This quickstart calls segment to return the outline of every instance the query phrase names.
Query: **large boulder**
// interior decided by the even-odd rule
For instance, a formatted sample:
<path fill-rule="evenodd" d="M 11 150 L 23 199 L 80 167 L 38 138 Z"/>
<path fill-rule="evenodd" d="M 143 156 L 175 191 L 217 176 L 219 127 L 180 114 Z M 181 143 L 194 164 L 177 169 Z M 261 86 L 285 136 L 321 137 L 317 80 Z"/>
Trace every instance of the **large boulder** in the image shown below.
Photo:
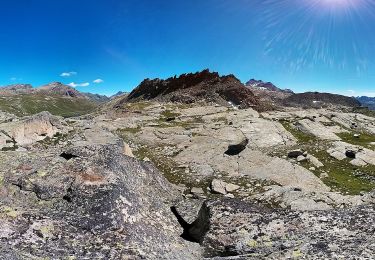
<path fill-rule="evenodd" d="M 2 124 L 0 126 L 0 131 L 13 141 L 16 145 L 21 146 L 26 146 L 42 140 L 48 137 L 52 137 L 56 134 L 65 132 L 66 128 L 63 124 L 62 120 L 52 115 L 48 112 L 41 112 L 41 113 L 28 117 L 22 118 L 21 120 Z"/>
<path fill-rule="evenodd" d="M 179 193 L 152 165 L 124 155 L 122 145 L 115 144 L 96 144 L 67 148 L 59 152 L 53 150 L 39 154 L 31 152 L 27 154 L 15 152 L 0 153 L 1 166 L 0 171 L 1 182 L 0 191 L 0 223 L 2 227 L 0 246 L 0 259 L 35 259 L 39 258 L 66 259 L 200 259 L 199 245 L 185 241 L 179 236 L 184 232 L 171 210 L 174 200 L 179 197 Z"/>

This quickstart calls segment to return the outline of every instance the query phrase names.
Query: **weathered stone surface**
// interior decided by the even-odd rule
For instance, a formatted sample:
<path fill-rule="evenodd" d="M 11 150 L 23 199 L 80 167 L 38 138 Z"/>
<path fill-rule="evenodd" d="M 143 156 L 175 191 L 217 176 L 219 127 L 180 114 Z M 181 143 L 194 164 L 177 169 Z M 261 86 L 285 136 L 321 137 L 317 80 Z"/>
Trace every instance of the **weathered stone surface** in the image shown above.
<path fill-rule="evenodd" d="M 231 184 L 232 183 L 227 183 L 225 186 L 225 190 L 230 193 L 238 190 L 239 188 L 240 190 L 240 186 L 239 185 Z"/>
<path fill-rule="evenodd" d="M 273 210 L 252 204 L 230 199 L 224 199 L 217 201 L 209 201 L 204 203 L 199 214 L 199 218 L 195 221 L 189 229 L 191 235 L 197 239 L 205 249 L 205 257 L 219 257 L 236 256 L 242 259 L 262 258 L 273 259 L 291 259 L 295 258 L 314 259 L 327 259 L 344 258 L 371 259 L 375 250 L 373 230 L 368 227 L 375 225 L 373 216 L 375 212 L 374 205 L 325 211 L 296 212 L 288 210 Z"/>
<path fill-rule="evenodd" d="M 342 159 L 349 158 L 354 159 L 356 160 L 352 160 L 352 164 L 357 166 L 361 165 L 370 164 L 375 165 L 375 151 L 359 146 L 350 144 L 343 142 L 334 142 L 331 147 L 327 152 L 333 157 L 339 160 L 344 160 Z"/>
<path fill-rule="evenodd" d="M 299 121 L 298 122 L 298 128 L 302 131 L 308 133 L 317 137 L 320 139 L 325 140 L 332 140 L 336 141 L 337 140 L 342 140 L 336 134 L 336 133 L 345 132 L 340 127 L 336 126 L 332 126 L 330 127 L 326 126 L 319 122 L 310 120 L 311 119 L 304 119 Z"/>
<path fill-rule="evenodd" d="M 61 122 L 58 118 L 53 116 L 47 112 L 44 112 L 25 118 L 19 121 L 11 122 L 0 125 L 0 131 L 14 141 L 16 145 L 23 146 L 29 145 L 38 141 L 40 141 L 48 137 L 52 137 L 56 134 L 66 132 Z"/>
<path fill-rule="evenodd" d="M 330 208 L 339 207 L 349 207 L 367 204 L 374 200 L 358 195 L 354 196 L 344 195 L 334 192 L 322 192 L 304 191 L 300 189 L 295 187 L 281 186 L 271 186 L 265 188 L 268 190 L 263 193 L 257 194 L 250 197 L 251 201 L 254 199 L 260 202 L 265 203 L 272 205 L 278 205 L 283 208 L 290 208 L 293 210 L 301 210 L 305 211 L 318 210 L 325 210 Z"/>
<path fill-rule="evenodd" d="M 124 143 L 124 155 L 131 157 L 135 158 L 134 157 L 131 147 L 130 149 L 130 147 L 127 143 Z"/>
<path fill-rule="evenodd" d="M 14 259 L 48 257 L 55 259 L 75 258 L 80 259 L 104 259 L 139 258 L 158 259 L 162 258 L 187 259 L 199 259 L 200 251 L 197 245 L 183 240 L 180 236 L 183 231 L 170 209 L 179 193 L 174 187 L 169 184 L 151 164 L 140 162 L 123 154 L 123 147 L 115 142 L 107 145 L 97 144 L 67 148 L 64 152 L 51 151 L 41 155 L 36 153 L 22 154 L 11 152 L 0 154 L 2 165 L 0 173 L 3 178 L 0 195 L 0 209 L 4 228 L 0 236 L 8 238 L 0 242 L 1 248 L 9 250 L 0 252 L 1 258 L 6 259 L 11 255 L 15 255 Z"/>
<path fill-rule="evenodd" d="M 200 195 L 204 194 L 204 190 L 201 188 L 194 187 L 191 189 L 191 193 L 195 195 Z"/>
<path fill-rule="evenodd" d="M 317 158 L 310 154 L 308 154 L 306 158 L 316 167 L 319 168 L 324 167 L 324 164 L 317 159 Z"/>
<path fill-rule="evenodd" d="M 216 179 L 214 179 L 211 184 L 211 188 L 212 192 L 222 194 L 224 195 L 227 194 L 226 187 L 226 183 L 224 181 Z"/>

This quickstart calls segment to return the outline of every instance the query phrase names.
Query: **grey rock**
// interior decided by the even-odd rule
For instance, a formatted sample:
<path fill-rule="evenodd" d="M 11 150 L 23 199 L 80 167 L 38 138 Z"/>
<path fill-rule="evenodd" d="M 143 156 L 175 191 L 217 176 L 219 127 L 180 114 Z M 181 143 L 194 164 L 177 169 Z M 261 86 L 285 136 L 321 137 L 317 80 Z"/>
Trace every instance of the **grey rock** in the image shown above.
<path fill-rule="evenodd" d="M 227 195 L 226 186 L 227 184 L 223 181 L 222 180 L 214 179 L 211 183 L 211 188 L 212 192 L 225 195 L 226 193 Z"/>
<path fill-rule="evenodd" d="M 202 188 L 192 187 L 190 192 L 195 195 L 200 195 L 204 194 L 204 190 Z"/>
<path fill-rule="evenodd" d="M 46 152 L 41 156 L 40 152 L 23 153 L 9 152 L 0 154 L 2 165 L 0 173 L 3 178 L 3 184 L 0 188 L 0 210 L 5 217 L 1 219 L 3 230 L 0 235 L 7 238 L 0 241 L 0 248 L 11 248 L 10 253 L 0 251 L 0 258 L 5 259 L 11 254 L 29 259 L 48 257 L 52 259 L 117 259 L 126 258 L 136 259 L 141 258 L 158 259 L 163 258 L 186 259 L 200 259 L 199 245 L 185 241 L 180 236 L 183 230 L 170 209 L 179 197 L 179 193 L 151 164 L 138 161 L 124 155 L 121 143 L 106 144 L 96 144 L 66 148 L 63 153 L 52 150 Z"/>
<path fill-rule="evenodd" d="M 375 223 L 373 216 L 375 212 L 374 204 L 363 207 L 356 207 L 348 209 L 333 209 L 321 211 L 298 212 L 287 210 L 274 210 L 233 199 L 223 199 L 216 201 L 208 201 L 203 204 L 198 218 L 189 229 L 190 234 L 205 248 L 205 257 L 218 259 L 229 255 L 236 259 L 291 259 L 295 258 L 312 259 L 334 259 L 340 257 L 347 259 L 372 259 L 375 248 L 375 239 L 371 228 Z"/>

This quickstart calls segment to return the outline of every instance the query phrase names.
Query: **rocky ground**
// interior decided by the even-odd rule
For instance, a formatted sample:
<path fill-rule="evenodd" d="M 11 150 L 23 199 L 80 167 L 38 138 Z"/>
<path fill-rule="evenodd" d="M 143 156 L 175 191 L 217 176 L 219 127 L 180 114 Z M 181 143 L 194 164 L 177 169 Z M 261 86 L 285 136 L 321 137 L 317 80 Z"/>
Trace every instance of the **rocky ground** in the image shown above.
<path fill-rule="evenodd" d="M 273 259 L 371 259 L 374 255 L 374 244 L 375 158 L 375 118 L 361 114 L 329 109 L 308 109 L 288 108 L 260 113 L 250 108 L 240 110 L 233 106 L 198 104 L 193 105 L 152 102 L 129 103 L 79 118 L 62 119 L 46 112 L 28 117 L 17 117 L 11 114 L 0 113 L 0 243 L 0 259 Z"/>

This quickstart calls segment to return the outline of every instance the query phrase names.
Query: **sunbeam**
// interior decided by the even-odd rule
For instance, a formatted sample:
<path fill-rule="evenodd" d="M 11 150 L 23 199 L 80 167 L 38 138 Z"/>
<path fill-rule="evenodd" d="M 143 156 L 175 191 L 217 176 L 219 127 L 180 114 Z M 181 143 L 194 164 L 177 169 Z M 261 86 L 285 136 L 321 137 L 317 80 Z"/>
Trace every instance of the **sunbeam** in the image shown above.
<path fill-rule="evenodd" d="M 372 35 L 372 28 L 369 26 L 368 19 L 374 19 L 375 9 L 375 5 L 373 1 L 367 0 L 269 0 L 264 2 L 261 21 L 264 28 L 265 54 L 270 55 L 281 62 L 288 62 L 291 69 L 297 71 L 303 67 L 311 67 L 317 64 L 324 64 L 330 67 L 335 66 L 342 69 L 349 67 L 353 67 L 359 72 L 367 68 L 369 61 L 367 57 L 375 41 Z M 358 30 L 367 31 L 369 34 L 366 40 L 359 36 Z M 355 64 L 348 64 L 348 57 L 354 57 L 356 61 Z"/>

